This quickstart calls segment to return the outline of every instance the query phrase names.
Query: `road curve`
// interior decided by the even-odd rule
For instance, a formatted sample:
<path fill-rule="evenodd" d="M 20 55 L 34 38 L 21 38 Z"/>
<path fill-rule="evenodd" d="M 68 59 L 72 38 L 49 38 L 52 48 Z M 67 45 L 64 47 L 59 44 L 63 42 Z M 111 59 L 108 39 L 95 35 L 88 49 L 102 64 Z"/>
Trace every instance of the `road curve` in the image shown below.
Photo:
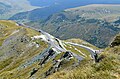
<path fill-rule="evenodd" d="M 91 57 L 95 59 L 94 56 L 96 55 L 96 51 L 97 51 L 99 50 L 95 50 L 89 47 L 75 43 L 67 42 L 64 43 L 71 44 L 72 45 L 81 47 L 87 50 L 91 53 Z"/>
<path fill-rule="evenodd" d="M 55 48 L 61 52 L 66 52 L 69 50 L 66 50 L 64 46 L 62 44 L 60 40 L 54 37 L 48 33 L 43 31 L 44 30 L 39 29 L 39 30 L 35 28 L 28 26 L 27 26 L 23 24 L 17 24 L 21 26 L 22 26 L 33 29 L 40 32 L 41 33 L 47 37 L 45 38 L 49 41 L 48 42 L 51 46 L 51 47 Z M 65 43 L 70 43 L 68 44 L 79 46 L 86 49 L 87 50 L 91 53 L 92 58 L 94 58 L 95 52 L 96 51 L 86 46 L 74 43 L 68 42 Z M 78 55 L 73 52 L 70 51 L 71 56 L 72 55 L 80 61 L 84 59 L 84 57 Z M 58 44 L 55 43 L 57 40 Z"/>

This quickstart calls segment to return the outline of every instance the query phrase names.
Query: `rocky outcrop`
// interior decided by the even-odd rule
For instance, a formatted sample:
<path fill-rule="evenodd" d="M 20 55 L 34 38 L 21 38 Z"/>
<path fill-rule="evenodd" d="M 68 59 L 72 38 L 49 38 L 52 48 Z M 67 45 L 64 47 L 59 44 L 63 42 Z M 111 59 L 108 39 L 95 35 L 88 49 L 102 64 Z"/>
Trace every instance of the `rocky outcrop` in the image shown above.
<path fill-rule="evenodd" d="M 55 52 L 51 49 L 48 51 L 44 53 L 47 54 L 43 56 L 43 60 L 42 58 L 39 64 L 40 65 L 46 64 L 45 63 L 48 59 L 54 55 L 55 55 Z"/>
<path fill-rule="evenodd" d="M 61 66 L 63 61 L 66 60 L 70 61 L 70 59 L 68 58 L 72 57 L 70 54 L 70 52 L 66 52 L 60 57 L 61 58 L 57 60 L 53 59 L 53 65 L 50 69 L 45 72 L 45 77 L 46 77 L 56 72 L 60 69 Z M 77 63 L 77 62 L 76 61 L 76 63 Z M 73 63 L 73 65 L 74 65 L 74 64 Z"/>

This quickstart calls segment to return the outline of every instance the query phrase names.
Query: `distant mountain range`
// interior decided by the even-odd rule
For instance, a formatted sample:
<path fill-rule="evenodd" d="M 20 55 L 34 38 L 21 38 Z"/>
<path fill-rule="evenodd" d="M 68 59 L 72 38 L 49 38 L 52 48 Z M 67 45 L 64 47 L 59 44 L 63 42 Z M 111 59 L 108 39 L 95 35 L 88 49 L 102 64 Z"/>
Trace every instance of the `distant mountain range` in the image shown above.
<path fill-rule="evenodd" d="M 79 7 L 65 10 L 61 12 L 54 14 L 50 16 L 46 19 L 42 21 L 38 21 L 27 23 L 32 27 L 34 27 L 39 28 L 61 39 L 79 38 L 80 38 L 87 41 L 96 46 L 101 47 L 106 47 L 110 42 L 114 36 L 120 32 L 120 24 L 119 20 L 120 10 L 117 8 L 120 8 L 120 6 L 118 5 L 89 5 L 87 6 Z"/>
<path fill-rule="evenodd" d="M 81 6 L 83 6 L 91 4 L 119 4 L 120 2 L 119 0 L 113 0 L 115 1 L 111 0 L 112 1 L 104 0 L 98 0 L 100 1 L 92 0 L 93 1 L 87 0 L 82 1 L 80 0 L 29 0 L 29 2 L 30 2 L 32 6 L 38 6 L 42 7 L 41 9 L 37 8 L 39 9 L 35 9 L 31 11 L 23 12 L 16 14 L 9 19 L 13 20 L 17 20 L 30 21 L 34 21 L 40 19 L 45 19 L 49 16 L 55 13 L 62 11 L 66 9 L 73 8 Z"/>
<path fill-rule="evenodd" d="M 119 4 L 120 2 L 119 0 L 113 0 L 115 1 L 111 0 L 111 1 L 106 0 L 102 0 L 98 1 L 94 0 L 91 1 L 87 0 L 82 1 L 80 0 L 16 0 L 18 1 L 12 0 L 1 0 L 0 2 L 3 4 L 11 6 L 11 9 L 9 9 L 5 11 L 3 11 L 7 13 L 3 13 L 6 15 L 1 14 L 0 19 L 6 19 L 17 20 L 21 21 L 21 20 L 25 21 L 29 21 L 33 20 L 31 21 L 35 20 L 33 21 L 40 19 L 45 19 L 49 16 L 55 13 L 62 11 L 66 9 L 73 8 L 80 6 L 83 6 L 91 4 Z M 4 9 L 6 8 L 1 8 Z"/>

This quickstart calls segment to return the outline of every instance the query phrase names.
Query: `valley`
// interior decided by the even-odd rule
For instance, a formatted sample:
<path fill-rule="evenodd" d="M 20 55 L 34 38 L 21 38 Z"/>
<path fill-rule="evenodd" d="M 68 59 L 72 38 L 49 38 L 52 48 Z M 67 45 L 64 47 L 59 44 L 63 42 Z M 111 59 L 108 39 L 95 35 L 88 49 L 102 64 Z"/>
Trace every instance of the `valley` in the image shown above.
<path fill-rule="evenodd" d="M 85 6 L 76 8 L 68 9 L 58 13 L 54 14 L 50 16 L 46 19 L 45 20 L 33 21 L 27 23 L 25 24 L 35 28 L 44 30 L 45 31 L 60 39 L 66 40 L 67 39 L 75 38 L 79 38 L 88 42 L 98 47 L 103 48 L 107 47 L 114 36 L 120 32 L 119 15 L 119 10 L 116 9 L 119 8 L 119 5 L 87 5 L 89 6 Z M 110 13 L 106 12 L 106 10 L 111 12 Z M 85 14 L 84 16 L 82 15 Z M 117 13 L 114 13 L 115 12 Z M 93 15 L 95 16 L 92 16 Z M 111 18 L 113 19 L 110 19 Z"/>

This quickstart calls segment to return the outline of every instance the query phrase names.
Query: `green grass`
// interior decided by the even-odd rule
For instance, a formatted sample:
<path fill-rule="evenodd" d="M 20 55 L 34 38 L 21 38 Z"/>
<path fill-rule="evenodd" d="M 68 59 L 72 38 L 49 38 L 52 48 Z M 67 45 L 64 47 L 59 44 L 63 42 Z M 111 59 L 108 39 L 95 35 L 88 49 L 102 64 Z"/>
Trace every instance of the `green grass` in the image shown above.
<path fill-rule="evenodd" d="M 69 44 L 65 44 L 66 46 L 64 47 L 68 50 L 72 51 L 73 53 L 77 53 L 76 54 L 84 57 L 90 59 L 90 52 L 87 50 L 83 48 L 76 46 L 71 45 Z M 81 52 L 77 51 L 78 50 L 82 51 Z M 76 48 L 77 50 L 74 49 Z M 71 48 L 70 49 L 70 47 L 71 47 Z M 84 55 L 83 56 L 83 54 L 84 54 Z"/>
<path fill-rule="evenodd" d="M 59 54 L 53 59 L 58 60 L 66 53 L 63 52 Z"/>
<path fill-rule="evenodd" d="M 63 70 L 63 69 L 71 67 L 75 62 L 76 62 L 78 61 L 74 58 L 73 58 L 68 61 L 64 59 L 61 63 L 62 65 L 61 64 L 61 69 L 59 70 Z"/>
<path fill-rule="evenodd" d="M 0 47 L 2 45 L 3 41 L 11 35 L 13 31 L 20 29 L 20 27 L 17 27 L 15 23 L 15 22 L 10 21 L 6 21 L 2 20 L 1 22 L 0 20 L 0 24 L 1 26 L 0 27 L 5 27 L 1 30 L 1 34 L 3 32 L 4 33 L 3 36 L 0 37 Z"/>
<path fill-rule="evenodd" d="M 87 46 L 92 48 L 98 50 L 99 48 L 87 42 L 80 39 L 74 38 L 70 39 L 64 41 L 69 42 L 70 42 L 79 44 Z"/>
<path fill-rule="evenodd" d="M 2 61 L 0 61 L 0 70 L 4 69 L 6 67 L 12 63 L 13 59 L 13 57 L 6 59 Z"/>
<path fill-rule="evenodd" d="M 75 68 L 71 69 L 67 69 L 66 71 L 66 69 L 56 73 L 48 77 L 47 79 L 57 79 L 55 78 L 62 79 L 119 79 L 120 77 L 120 61 L 119 63 L 120 59 L 120 55 L 119 57 L 118 53 L 114 53 L 114 52 L 110 50 L 114 50 L 112 48 L 108 48 L 100 55 L 103 55 L 105 58 L 100 61 L 99 63 L 95 63 L 91 60 L 83 60 L 79 66 Z M 120 52 L 120 51 L 116 51 L 119 52 Z M 119 45 L 118 47 L 120 47 Z"/>

